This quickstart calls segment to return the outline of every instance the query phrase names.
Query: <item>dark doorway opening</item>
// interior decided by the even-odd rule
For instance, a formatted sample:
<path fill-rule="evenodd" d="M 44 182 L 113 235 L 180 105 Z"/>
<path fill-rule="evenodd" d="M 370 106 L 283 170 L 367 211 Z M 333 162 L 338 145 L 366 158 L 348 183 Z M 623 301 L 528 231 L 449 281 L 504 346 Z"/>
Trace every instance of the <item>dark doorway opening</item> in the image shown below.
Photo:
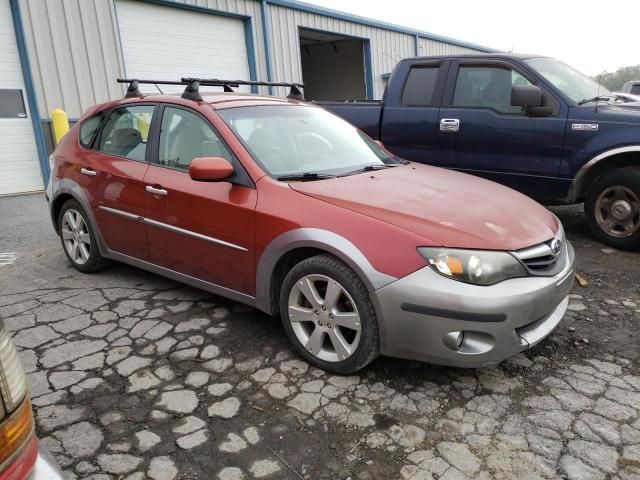
<path fill-rule="evenodd" d="M 367 99 L 365 48 L 365 40 L 344 36 L 338 34 L 300 28 L 299 32 L 302 72 L 303 81 L 305 85 L 305 98 L 309 100 L 344 100 Z"/>

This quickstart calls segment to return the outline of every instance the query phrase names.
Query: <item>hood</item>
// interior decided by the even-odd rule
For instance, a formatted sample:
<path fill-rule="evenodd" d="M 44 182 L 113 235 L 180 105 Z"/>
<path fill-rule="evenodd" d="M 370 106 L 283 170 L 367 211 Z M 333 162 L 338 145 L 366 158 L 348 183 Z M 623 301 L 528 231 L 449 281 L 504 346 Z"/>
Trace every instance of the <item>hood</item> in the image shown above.
<path fill-rule="evenodd" d="M 298 192 L 315 198 L 383 221 L 422 236 L 437 245 L 459 248 L 503 250 L 516 250 L 538 244 L 553 238 L 559 227 L 558 222 L 554 215 L 533 200 L 515 191 L 490 181 L 462 173 L 414 163 L 397 167 L 338 178 L 318 181 L 290 183 L 290 187 Z"/>

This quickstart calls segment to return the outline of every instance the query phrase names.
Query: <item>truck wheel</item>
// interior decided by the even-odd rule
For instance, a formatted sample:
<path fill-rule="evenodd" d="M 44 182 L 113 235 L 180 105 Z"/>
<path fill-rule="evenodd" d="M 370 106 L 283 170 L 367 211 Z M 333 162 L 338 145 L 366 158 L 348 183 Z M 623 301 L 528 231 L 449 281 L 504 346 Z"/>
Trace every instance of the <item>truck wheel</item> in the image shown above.
<path fill-rule="evenodd" d="M 64 203 L 59 214 L 58 223 L 61 240 L 64 252 L 71 263 L 78 271 L 85 273 L 91 273 L 99 270 L 103 268 L 107 265 L 107 261 L 100 254 L 97 247 L 97 242 L 86 213 L 80 204 L 76 200 L 72 199 Z"/>
<path fill-rule="evenodd" d="M 340 261 L 328 255 L 319 255 L 299 262 L 285 277 L 280 294 L 280 310 L 284 328 L 289 339 L 299 354 L 309 362 L 322 369 L 339 374 L 348 374 L 356 372 L 374 360 L 379 355 L 379 335 L 375 310 L 366 287 L 355 273 Z"/>
<path fill-rule="evenodd" d="M 608 172 L 598 179 L 588 192 L 585 204 L 585 211 L 588 223 L 595 236 L 601 241 L 606 244 L 619 249 L 632 251 L 640 249 L 640 169 L 632 168 L 620 168 Z"/>

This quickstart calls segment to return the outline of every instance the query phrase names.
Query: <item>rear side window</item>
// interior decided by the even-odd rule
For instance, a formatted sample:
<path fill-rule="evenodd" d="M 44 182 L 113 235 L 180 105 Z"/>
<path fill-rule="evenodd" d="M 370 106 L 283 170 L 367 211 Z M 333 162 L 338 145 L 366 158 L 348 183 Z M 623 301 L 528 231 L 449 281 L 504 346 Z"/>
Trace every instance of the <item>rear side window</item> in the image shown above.
<path fill-rule="evenodd" d="M 640 84 L 637 84 L 632 86 L 631 91 L 630 93 L 638 95 L 640 95 Z"/>
<path fill-rule="evenodd" d="M 435 87 L 439 70 L 438 66 L 432 67 L 415 67 L 411 69 L 402 95 L 402 103 L 406 105 L 419 106 L 433 106 L 437 104 L 434 100 Z"/>
<path fill-rule="evenodd" d="M 80 127 L 80 144 L 88 149 L 91 145 L 98 129 L 101 124 L 105 114 L 104 112 L 100 112 L 100 113 L 91 117 L 84 121 Z"/>
<path fill-rule="evenodd" d="M 135 106 L 118 108 L 112 111 L 103 128 L 98 143 L 97 150 L 109 154 L 119 156 L 138 161 L 145 161 L 148 135 L 154 111 L 154 105 L 137 105 Z"/>

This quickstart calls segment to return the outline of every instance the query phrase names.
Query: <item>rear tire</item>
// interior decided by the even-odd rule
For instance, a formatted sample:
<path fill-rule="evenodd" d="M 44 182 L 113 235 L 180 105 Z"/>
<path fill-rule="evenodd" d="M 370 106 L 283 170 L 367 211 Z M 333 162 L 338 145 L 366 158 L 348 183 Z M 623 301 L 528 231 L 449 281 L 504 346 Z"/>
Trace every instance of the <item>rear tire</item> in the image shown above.
<path fill-rule="evenodd" d="M 640 249 L 640 169 L 634 168 L 621 168 L 612 170 L 604 174 L 592 185 L 587 194 L 585 205 L 585 212 L 589 226 L 598 240 L 617 249 L 634 251 Z"/>
<path fill-rule="evenodd" d="M 61 241 L 64 252 L 74 268 L 83 273 L 90 273 L 95 272 L 105 267 L 108 262 L 101 256 L 97 246 L 97 240 L 86 212 L 77 200 L 71 198 L 62 205 L 58 219 L 58 230 L 60 234 Z"/>
<path fill-rule="evenodd" d="M 347 266 L 334 257 L 327 255 L 318 255 L 302 261 L 293 267 L 285 277 L 280 294 L 280 309 L 283 325 L 289 339 L 298 353 L 310 363 L 324 370 L 339 374 L 351 374 L 363 368 L 379 355 L 379 338 L 378 325 L 374 307 L 367 290 L 360 278 Z"/>

